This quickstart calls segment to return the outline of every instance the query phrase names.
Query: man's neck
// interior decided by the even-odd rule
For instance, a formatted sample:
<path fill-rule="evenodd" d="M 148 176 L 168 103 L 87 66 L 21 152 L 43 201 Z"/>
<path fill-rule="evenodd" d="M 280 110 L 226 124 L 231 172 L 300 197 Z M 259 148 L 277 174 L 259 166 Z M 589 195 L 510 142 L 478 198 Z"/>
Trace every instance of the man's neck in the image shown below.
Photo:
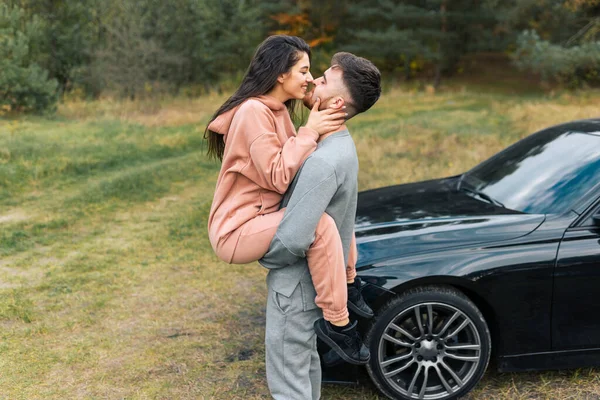
<path fill-rule="evenodd" d="M 335 133 L 342 131 L 347 130 L 347 128 L 345 124 L 344 124 L 339 127 L 339 128 L 335 130 L 324 134 L 320 136 L 317 142 L 320 142 Z"/>

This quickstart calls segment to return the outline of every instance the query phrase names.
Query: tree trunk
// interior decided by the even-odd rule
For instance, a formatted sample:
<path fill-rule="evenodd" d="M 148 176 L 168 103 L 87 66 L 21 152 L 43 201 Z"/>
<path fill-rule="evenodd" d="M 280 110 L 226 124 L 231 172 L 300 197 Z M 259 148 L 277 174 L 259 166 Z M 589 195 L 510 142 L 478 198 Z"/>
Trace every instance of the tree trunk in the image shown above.
<path fill-rule="evenodd" d="M 439 86 L 441 81 L 441 61 L 439 61 L 435 68 L 435 74 L 434 83 L 433 85 L 436 90 Z"/>
<path fill-rule="evenodd" d="M 434 88 L 438 88 L 441 82 L 441 78 L 442 66 L 444 62 L 444 58 L 442 55 L 442 41 L 438 45 L 439 52 L 438 53 L 440 58 L 436 66 L 435 71 Z M 447 0 L 443 0 L 440 6 L 441 24 L 442 40 L 445 38 L 447 30 L 447 18 L 446 14 L 447 8 Z"/>
<path fill-rule="evenodd" d="M 410 66 L 411 60 L 409 57 L 405 57 L 404 67 L 405 79 L 407 81 L 409 81 L 411 78 L 411 68 Z"/>
<path fill-rule="evenodd" d="M 54 78 L 58 81 L 59 85 L 57 89 L 60 94 L 64 92 L 66 84 L 66 79 L 60 70 L 60 62 L 57 56 L 57 41 L 55 29 L 58 22 L 57 20 L 57 16 L 55 0 L 48 0 L 45 4 L 45 19 L 49 21 L 47 33 L 49 36 L 50 49 L 49 72 L 50 77 Z"/>

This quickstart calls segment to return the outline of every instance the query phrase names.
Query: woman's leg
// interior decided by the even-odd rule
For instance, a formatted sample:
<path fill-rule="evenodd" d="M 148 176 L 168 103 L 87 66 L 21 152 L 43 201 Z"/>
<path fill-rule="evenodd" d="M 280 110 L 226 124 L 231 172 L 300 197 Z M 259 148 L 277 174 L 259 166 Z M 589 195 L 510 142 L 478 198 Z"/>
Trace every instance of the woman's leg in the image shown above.
<path fill-rule="evenodd" d="M 354 240 L 351 244 L 347 267 L 345 267 L 342 243 L 335 222 L 326 212 L 321 218 L 317 226 L 314 241 L 306 253 L 308 265 L 317 294 L 315 302 L 323 311 L 324 319 L 335 325 L 345 325 L 349 322 L 347 305 L 348 297 L 347 281 L 353 281 L 356 274 L 354 267 L 356 260 L 356 250 Z M 221 241 L 217 247 L 217 254 L 224 261 L 235 264 L 243 264 L 258 261 L 268 250 L 277 228 L 283 217 L 285 208 L 274 213 L 257 216 L 240 227 L 225 239 Z"/>
<path fill-rule="evenodd" d="M 349 315 L 347 307 L 348 295 L 346 270 L 341 239 L 335 222 L 326 212 L 321 218 L 317 226 L 315 234 L 315 240 L 306 253 L 309 268 L 317 295 L 314 302 L 323 310 L 323 318 L 336 326 L 346 325 L 349 321 Z"/>
<path fill-rule="evenodd" d="M 283 217 L 285 209 L 282 209 L 276 212 L 268 214 L 260 215 L 247 222 L 229 235 L 226 239 L 220 241 L 217 247 L 217 256 L 228 263 L 237 264 L 244 264 L 256 261 L 263 257 L 269 249 L 270 244 Z"/>

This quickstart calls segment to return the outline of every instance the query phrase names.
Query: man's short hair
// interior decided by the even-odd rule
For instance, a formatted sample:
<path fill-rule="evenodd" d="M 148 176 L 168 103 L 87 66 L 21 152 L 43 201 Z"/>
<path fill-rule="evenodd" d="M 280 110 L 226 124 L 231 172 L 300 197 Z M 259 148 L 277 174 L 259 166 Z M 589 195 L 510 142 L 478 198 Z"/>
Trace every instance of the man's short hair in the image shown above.
<path fill-rule="evenodd" d="M 377 67 L 370 61 L 366 59 L 347 52 L 337 52 L 332 58 L 331 64 L 339 66 L 343 72 L 342 79 L 347 91 L 351 98 L 350 107 L 355 109 L 349 111 L 350 117 L 365 111 L 372 107 L 379 98 L 381 93 L 381 74 Z"/>

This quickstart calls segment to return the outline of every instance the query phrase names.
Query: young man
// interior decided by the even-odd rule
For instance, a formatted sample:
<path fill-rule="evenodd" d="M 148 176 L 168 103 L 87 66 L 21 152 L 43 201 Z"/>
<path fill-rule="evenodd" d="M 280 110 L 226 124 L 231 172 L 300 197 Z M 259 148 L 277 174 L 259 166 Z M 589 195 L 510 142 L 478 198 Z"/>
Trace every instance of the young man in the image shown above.
<path fill-rule="evenodd" d="M 369 358 L 369 351 L 362 343 L 356 331 L 356 322 L 337 327 L 322 319 L 315 301 L 316 292 L 304 257 L 308 247 L 319 239 L 314 237 L 316 228 L 324 212 L 333 219 L 340 234 L 347 271 L 325 271 L 324 284 L 339 282 L 332 291 L 338 299 L 317 299 L 317 302 L 338 301 L 340 297 L 346 302 L 349 297 L 361 300 L 359 279 L 354 280 L 354 259 L 350 256 L 354 241 L 354 223 L 356 210 L 358 163 L 355 146 L 346 126 L 342 125 L 339 129 L 321 136 L 316 151 L 308 157 L 283 199 L 281 206 L 287 209 L 267 253 L 259 262 L 270 270 L 267 279 L 268 292 L 266 332 L 266 357 L 267 379 L 272 396 L 277 399 L 316 399 L 320 397 L 321 373 L 315 333 L 345 359 L 365 363 Z M 349 119 L 369 109 L 377 100 L 381 92 L 379 70 L 369 61 L 349 53 L 336 53 L 332 59 L 331 66 L 322 77 L 314 81 L 315 87 L 305 100 L 306 106 L 311 107 L 318 97 L 321 101 L 321 108 L 345 108 Z M 345 279 L 339 280 L 340 273 L 348 277 L 348 287 Z M 361 307 L 369 311 L 368 306 L 362 302 Z"/>

